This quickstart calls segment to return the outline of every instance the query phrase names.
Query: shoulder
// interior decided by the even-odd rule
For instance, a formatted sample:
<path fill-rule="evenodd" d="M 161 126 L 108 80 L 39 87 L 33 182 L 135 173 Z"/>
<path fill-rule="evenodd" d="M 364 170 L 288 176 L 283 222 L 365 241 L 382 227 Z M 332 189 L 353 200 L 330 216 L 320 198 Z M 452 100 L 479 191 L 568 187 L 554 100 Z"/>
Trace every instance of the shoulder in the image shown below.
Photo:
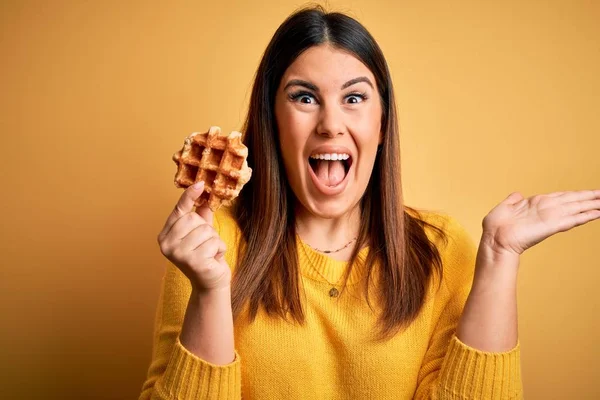
<path fill-rule="evenodd" d="M 213 225 L 223 240 L 231 236 L 235 236 L 240 233 L 239 227 L 233 215 L 232 210 L 228 207 L 220 207 L 214 214 L 213 221 Z"/>
<path fill-rule="evenodd" d="M 425 231 L 430 240 L 436 247 L 439 251 L 443 267 L 443 280 L 449 288 L 455 288 L 463 284 L 472 282 L 475 267 L 477 248 L 473 237 L 458 219 L 445 213 L 419 210 L 420 219 L 427 223 L 425 226 Z M 440 236 L 435 228 L 431 227 L 430 224 L 439 229 L 443 232 L 443 236 Z"/>
<path fill-rule="evenodd" d="M 468 245 L 469 243 L 473 244 L 473 238 L 462 223 L 456 218 L 450 215 L 441 212 L 427 211 L 418 211 L 421 217 L 420 219 L 429 224 L 439 228 L 445 233 L 449 241 L 449 245 L 462 246 Z M 435 233 L 433 228 L 426 226 L 426 232 L 430 238 L 435 238 Z"/>

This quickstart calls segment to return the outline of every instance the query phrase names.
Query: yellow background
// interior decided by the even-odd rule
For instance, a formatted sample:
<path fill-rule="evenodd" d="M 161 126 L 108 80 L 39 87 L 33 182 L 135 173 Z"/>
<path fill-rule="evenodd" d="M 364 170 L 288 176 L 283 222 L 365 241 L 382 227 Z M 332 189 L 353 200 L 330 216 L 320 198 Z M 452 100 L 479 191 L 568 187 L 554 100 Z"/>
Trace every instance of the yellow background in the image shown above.
<path fill-rule="evenodd" d="M 180 193 L 172 184 L 175 167 L 171 157 L 189 133 L 220 124 L 225 130 L 241 129 L 256 65 L 276 28 L 302 2 L 278 0 L 256 2 L 40 1 L 3 1 L 0 6 L 0 130 L 2 134 L 2 274 L 0 280 L 2 388 L 6 398 L 76 398 L 121 399 L 137 397 L 150 360 L 153 320 L 164 263 L 155 238 Z M 527 196 L 561 190 L 600 189 L 600 117 L 600 2 L 591 1 L 508 1 L 493 5 L 464 1 L 358 1 L 330 2 L 331 8 L 349 12 L 366 26 L 380 43 L 393 73 L 400 117 L 404 190 L 408 205 L 445 211 L 459 219 L 478 242 L 482 217 L 513 190 Z M 519 283 L 519 320 L 525 393 L 528 399 L 598 398 L 600 394 L 600 300 L 598 294 L 600 221 L 549 238 L 523 255 Z"/>

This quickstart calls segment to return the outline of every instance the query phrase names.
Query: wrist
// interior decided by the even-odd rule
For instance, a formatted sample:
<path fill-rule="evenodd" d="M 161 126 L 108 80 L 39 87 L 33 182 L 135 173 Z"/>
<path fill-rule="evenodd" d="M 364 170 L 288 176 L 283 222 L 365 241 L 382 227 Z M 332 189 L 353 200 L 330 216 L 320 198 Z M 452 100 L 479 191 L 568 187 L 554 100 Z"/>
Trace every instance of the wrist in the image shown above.
<path fill-rule="evenodd" d="M 192 287 L 192 291 L 190 297 L 190 298 L 199 299 L 218 298 L 229 297 L 230 299 L 231 293 L 231 286 L 229 285 L 220 287 L 207 289 L 203 289 L 195 287 Z"/>
<path fill-rule="evenodd" d="M 502 290 L 509 288 L 516 288 L 518 273 L 518 269 L 520 262 L 520 255 L 500 250 L 490 246 L 482 237 L 477 254 L 474 281 L 474 289 L 491 290 L 495 288 Z"/>

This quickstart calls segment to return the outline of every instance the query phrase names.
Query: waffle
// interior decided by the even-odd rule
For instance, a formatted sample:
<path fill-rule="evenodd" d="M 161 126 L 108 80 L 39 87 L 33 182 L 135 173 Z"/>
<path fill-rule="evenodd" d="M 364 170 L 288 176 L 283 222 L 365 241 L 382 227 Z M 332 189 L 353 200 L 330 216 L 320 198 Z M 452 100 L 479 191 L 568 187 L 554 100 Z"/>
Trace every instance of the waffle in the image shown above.
<path fill-rule="evenodd" d="M 241 132 L 232 132 L 228 135 L 222 135 L 220 127 L 212 126 L 208 132 L 195 132 L 186 138 L 182 149 L 173 155 L 173 159 L 178 166 L 174 181 L 176 186 L 180 188 L 186 188 L 199 181 L 205 181 L 204 193 L 194 202 L 197 207 L 207 204 L 210 209 L 214 212 L 222 205 L 228 206 L 238 195 L 244 184 L 248 182 L 252 172 L 247 163 L 248 148 L 241 142 Z"/>

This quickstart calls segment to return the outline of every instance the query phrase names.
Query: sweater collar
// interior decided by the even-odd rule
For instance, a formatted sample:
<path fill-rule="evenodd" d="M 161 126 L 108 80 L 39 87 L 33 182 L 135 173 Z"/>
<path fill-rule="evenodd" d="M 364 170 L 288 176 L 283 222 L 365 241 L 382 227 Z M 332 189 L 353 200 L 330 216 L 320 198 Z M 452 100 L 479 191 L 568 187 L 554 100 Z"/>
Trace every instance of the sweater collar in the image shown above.
<path fill-rule="evenodd" d="M 349 265 L 348 261 L 339 261 L 314 250 L 307 245 L 296 235 L 296 241 L 300 270 L 303 276 L 317 281 L 324 282 L 340 287 L 343 285 L 343 277 Z M 360 251 L 348 279 L 348 285 L 353 285 L 361 281 L 362 277 L 366 275 L 365 262 L 369 249 L 367 245 Z"/>

